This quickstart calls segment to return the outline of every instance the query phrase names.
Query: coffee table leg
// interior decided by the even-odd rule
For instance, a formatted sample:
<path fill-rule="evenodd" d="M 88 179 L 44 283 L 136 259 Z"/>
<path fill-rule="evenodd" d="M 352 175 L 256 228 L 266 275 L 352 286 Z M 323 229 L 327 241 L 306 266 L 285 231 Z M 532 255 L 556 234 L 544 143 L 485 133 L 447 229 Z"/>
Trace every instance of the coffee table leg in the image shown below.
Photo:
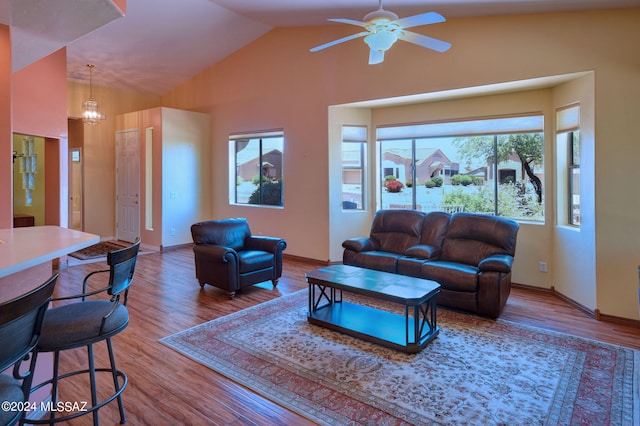
<path fill-rule="evenodd" d="M 427 336 L 433 333 L 437 330 L 437 322 L 436 303 L 435 298 L 431 298 L 423 304 L 420 308 L 420 315 L 421 319 L 420 330 L 420 336 Z M 428 328 L 425 332 L 425 325 Z"/>
<path fill-rule="evenodd" d="M 336 290 L 335 288 L 321 285 L 316 283 L 309 283 L 309 312 L 314 312 L 329 305 L 342 302 L 342 290 Z M 327 303 L 321 304 L 322 300 L 326 300 Z M 318 291 L 316 294 L 316 286 Z"/>

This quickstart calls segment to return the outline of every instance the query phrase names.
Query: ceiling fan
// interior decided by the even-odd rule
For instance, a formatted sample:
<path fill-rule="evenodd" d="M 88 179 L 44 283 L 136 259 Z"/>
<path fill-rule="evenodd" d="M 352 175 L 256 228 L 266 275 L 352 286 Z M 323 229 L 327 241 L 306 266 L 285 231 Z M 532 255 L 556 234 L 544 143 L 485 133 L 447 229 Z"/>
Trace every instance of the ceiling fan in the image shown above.
<path fill-rule="evenodd" d="M 406 28 L 436 23 L 444 22 L 446 18 L 435 12 L 429 12 L 400 19 L 395 13 L 383 9 L 382 0 L 379 0 L 379 8 L 365 16 L 362 21 L 337 18 L 328 20 L 335 22 L 361 26 L 367 30 L 309 49 L 312 53 L 353 39 L 363 37 L 366 44 L 370 47 L 369 64 L 376 64 L 384 61 L 384 53 L 399 39 L 440 52 L 445 52 L 451 47 L 451 43 L 406 30 Z"/>

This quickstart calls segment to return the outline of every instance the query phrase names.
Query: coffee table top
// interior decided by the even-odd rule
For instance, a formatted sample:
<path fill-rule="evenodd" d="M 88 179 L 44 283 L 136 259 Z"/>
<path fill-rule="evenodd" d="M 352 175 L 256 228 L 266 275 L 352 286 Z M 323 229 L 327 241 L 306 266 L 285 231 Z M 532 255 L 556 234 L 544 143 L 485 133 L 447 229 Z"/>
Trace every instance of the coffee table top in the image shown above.
<path fill-rule="evenodd" d="M 375 295 L 379 298 L 392 301 L 420 303 L 438 293 L 440 286 L 437 282 L 430 280 L 346 265 L 331 265 L 306 273 L 308 283 L 326 285 L 331 287 L 356 293 Z"/>

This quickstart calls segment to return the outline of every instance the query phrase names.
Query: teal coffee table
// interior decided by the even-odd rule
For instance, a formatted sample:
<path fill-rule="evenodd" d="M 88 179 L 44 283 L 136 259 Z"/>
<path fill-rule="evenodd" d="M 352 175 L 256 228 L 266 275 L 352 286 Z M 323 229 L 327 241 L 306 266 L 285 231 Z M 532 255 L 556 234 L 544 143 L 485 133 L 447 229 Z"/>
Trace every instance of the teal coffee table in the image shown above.
<path fill-rule="evenodd" d="M 434 281 L 345 265 L 332 265 L 315 270 L 306 274 L 306 279 L 309 286 L 309 301 L 308 322 L 328 328 L 362 339 L 409 353 L 417 353 L 438 335 L 436 300 L 440 285 Z M 347 292 L 367 296 L 371 298 L 399 304 L 404 307 L 404 314 L 391 312 L 386 310 L 353 302 L 343 301 L 343 292 Z"/>

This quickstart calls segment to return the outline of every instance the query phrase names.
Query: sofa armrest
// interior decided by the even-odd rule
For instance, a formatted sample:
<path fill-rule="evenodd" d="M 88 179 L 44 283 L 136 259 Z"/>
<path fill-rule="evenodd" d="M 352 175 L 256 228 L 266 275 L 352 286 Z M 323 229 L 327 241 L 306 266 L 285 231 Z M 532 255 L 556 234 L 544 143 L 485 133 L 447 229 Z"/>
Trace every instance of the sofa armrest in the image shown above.
<path fill-rule="evenodd" d="M 342 244 L 343 248 L 358 252 L 373 251 L 377 249 L 377 245 L 374 240 L 368 237 L 360 237 L 358 238 L 353 238 L 345 240 Z"/>
<path fill-rule="evenodd" d="M 275 237 L 261 236 L 252 236 L 245 240 L 245 249 L 265 251 L 273 253 L 281 252 L 286 249 L 286 241 L 280 238 Z"/>
<path fill-rule="evenodd" d="M 479 270 L 482 272 L 496 271 L 497 272 L 510 273 L 513 262 L 513 256 L 501 254 L 502 255 L 493 255 L 486 258 L 481 261 L 478 265 Z"/>
<path fill-rule="evenodd" d="M 423 259 L 432 259 L 437 257 L 440 253 L 440 249 L 431 245 L 424 244 L 420 244 L 410 247 L 405 253 L 405 255 L 411 257 Z"/>

